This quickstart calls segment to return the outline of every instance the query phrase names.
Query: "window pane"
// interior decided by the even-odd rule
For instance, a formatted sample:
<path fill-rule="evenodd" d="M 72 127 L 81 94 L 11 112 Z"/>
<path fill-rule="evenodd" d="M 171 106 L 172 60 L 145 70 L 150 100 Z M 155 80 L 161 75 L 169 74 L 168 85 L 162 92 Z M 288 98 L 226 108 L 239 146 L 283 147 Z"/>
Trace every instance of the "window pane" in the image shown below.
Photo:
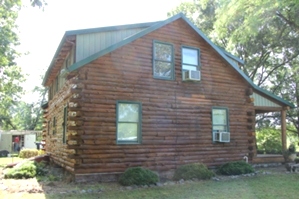
<path fill-rule="evenodd" d="M 183 65 L 183 66 L 183 70 L 190 70 L 197 71 L 197 69 L 198 71 L 197 66 L 185 65 Z"/>
<path fill-rule="evenodd" d="M 138 130 L 137 123 L 118 123 L 118 130 L 117 134 L 118 140 L 123 141 L 137 141 L 137 134 Z"/>
<path fill-rule="evenodd" d="M 183 63 L 185 64 L 196 65 L 197 67 L 198 63 L 198 50 L 187 48 L 183 48 L 182 51 Z"/>
<path fill-rule="evenodd" d="M 227 110 L 219 109 L 213 109 L 212 114 L 213 112 L 213 125 L 218 125 L 216 124 L 220 125 L 219 124 L 225 125 L 227 124 L 226 111 Z"/>
<path fill-rule="evenodd" d="M 226 126 L 222 125 L 224 126 L 213 126 L 213 131 L 216 132 L 214 131 L 218 132 L 216 131 L 222 132 L 226 132 L 227 130 Z"/>
<path fill-rule="evenodd" d="M 154 72 L 154 76 L 165 77 L 171 78 L 172 74 L 171 65 L 171 63 L 167 62 L 155 61 Z"/>
<path fill-rule="evenodd" d="M 154 53 L 155 51 L 155 55 L 154 55 L 156 60 L 160 60 L 167 61 L 171 62 L 172 60 L 172 46 L 170 45 L 158 43 L 155 43 L 154 48 L 155 46 Z"/>
<path fill-rule="evenodd" d="M 139 105 L 137 104 L 133 104 L 119 103 L 118 106 L 118 121 L 125 122 L 138 122 L 139 118 Z"/>

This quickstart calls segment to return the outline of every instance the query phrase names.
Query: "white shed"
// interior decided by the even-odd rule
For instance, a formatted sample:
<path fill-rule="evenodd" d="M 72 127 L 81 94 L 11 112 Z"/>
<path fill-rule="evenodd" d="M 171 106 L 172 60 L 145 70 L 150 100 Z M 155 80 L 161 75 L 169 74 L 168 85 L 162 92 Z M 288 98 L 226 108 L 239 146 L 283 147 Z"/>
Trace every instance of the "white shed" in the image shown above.
<path fill-rule="evenodd" d="M 13 152 L 13 141 L 16 136 L 19 136 L 20 140 L 20 147 L 23 148 L 29 148 L 33 149 L 36 148 L 36 143 L 35 145 L 37 134 L 42 132 L 36 131 L 16 131 L 18 130 L 4 131 L 0 130 L 0 150 L 6 150 L 10 152 Z"/>

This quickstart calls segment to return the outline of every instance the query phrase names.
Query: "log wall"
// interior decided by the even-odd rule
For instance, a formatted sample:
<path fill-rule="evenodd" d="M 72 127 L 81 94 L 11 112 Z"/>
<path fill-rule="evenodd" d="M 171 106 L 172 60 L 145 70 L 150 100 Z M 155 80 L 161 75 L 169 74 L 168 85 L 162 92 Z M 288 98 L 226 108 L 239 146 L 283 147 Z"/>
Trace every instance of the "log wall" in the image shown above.
<path fill-rule="evenodd" d="M 49 103 L 48 114 L 47 118 L 51 118 L 56 114 L 61 127 L 63 112 L 63 104 L 68 103 L 68 144 L 62 144 L 62 129 L 57 129 L 57 134 L 47 138 L 47 144 L 54 160 L 77 174 L 123 172 L 127 167 L 142 166 L 159 172 L 174 169 L 180 165 L 195 162 L 201 162 L 211 166 L 219 165 L 229 161 L 240 160 L 246 155 L 254 152 L 254 147 L 250 148 L 254 126 L 249 112 L 253 113 L 253 103 L 249 101 L 246 91 L 250 85 L 233 69 L 191 28 L 183 20 L 179 19 L 165 26 L 114 51 L 103 56 L 79 69 L 74 76 L 58 95 Z M 142 143 L 135 145 L 116 145 L 116 100 L 138 101 L 142 103 Z M 175 80 L 164 80 L 154 79 L 152 75 L 152 51 L 153 39 L 174 44 L 175 60 Z M 201 53 L 201 82 L 183 82 L 181 70 L 181 45 L 199 48 Z M 231 139 L 230 143 L 212 143 L 212 132 L 211 109 L 215 106 L 228 108 Z"/>
<path fill-rule="evenodd" d="M 63 143 L 63 125 L 64 107 L 69 105 L 71 100 L 74 99 L 74 95 L 72 91 L 75 84 L 73 83 L 75 78 L 72 78 L 66 82 L 66 83 L 53 98 L 53 99 L 49 101 L 48 106 L 44 111 L 44 117 L 45 121 L 44 123 L 43 140 L 45 143 L 45 149 L 48 154 L 50 154 L 50 157 L 53 162 L 65 168 L 70 172 L 74 172 L 74 168 L 76 163 L 75 159 L 69 157 L 77 152 L 73 149 L 68 149 L 67 146 L 68 143 Z M 67 126 L 70 126 L 73 121 L 70 118 L 67 122 Z M 67 135 L 67 137 L 71 136 L 72 132 L 68 130 Z M 55 119 L 55 125 L 54 122 L 54 117 Z"/>

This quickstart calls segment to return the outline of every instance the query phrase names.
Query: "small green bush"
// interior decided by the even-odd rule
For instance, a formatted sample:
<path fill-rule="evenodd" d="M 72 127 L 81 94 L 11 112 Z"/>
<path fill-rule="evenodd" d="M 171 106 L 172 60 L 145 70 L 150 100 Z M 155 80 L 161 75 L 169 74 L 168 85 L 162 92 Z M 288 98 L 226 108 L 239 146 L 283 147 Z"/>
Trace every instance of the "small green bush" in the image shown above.
<path fill-rule="evenodd" d="M 38 156 L 38 150 L 36 149 L 28 149 L 24 148 L 26 149 L 22 149 L 19 154 L 19 158 L 29 158 L 33 157 Z"/>
<path fill-rule="evenodd" d="M 28 178 L 32 178 L 36 176 L 36 166 L 33 162 L 29 161 L 27 161 L 22 164 L 18 166 L 13 167 L 15 168 L 10 169 L 5 173 L 4 178 L 12 178 L 17 179 Z"/>
<path fill-rule="evenodd" d="M 131 167 L 133 168 L 128 168 L 121 176 L 119 180 L 119 183 L 124 186 L 139 185 L 148 185 L 157 183 L 159 180 L 159 179 L 158 175 L 150 170 L 140 167 Z"/>
<path fill-rule="evenodd" d="M 252 173 L 254 172 L 254 168 L 249 164 L 243 161 L 234 161 L 236 162 L 231 162 L 223 164 L 218 170 L 218 174 L 219 173 L 223 175 L 239 175 L 243 174 Z"/>
<path fill-rule="evenodd" d="M 32 149 L 28 149 L 24 148 L 26 149 L 22 149 L 19 154 L 19 158 L 29 158 L 45 154 L 45 151 L 43 150 Z"/>
<path fill-rule="evenodd" d="M 183 165 L 176 169 L 173 179 L 176 180 L 184 179 L 185 180 L 189 180 L 194 178 L 201 179 L 209 179 L 215 175 L 214 172 L 210 171 L 204 164 L 200 163 L 195 163 L 191 164 Z"/>
<path fill-rule="evenodd" d="M 43 168 L 45 168 L 45 164 L 43 163 L 37 163 L 33 161 L 26 161 L 21 164 L 16 166 L 15 167 L 10 169 L 5 173 L 4 178 L 9 179 L 7 178 L 20 179 L 26 178 L 24 179 L 36 177 L 38 175 L 45 175 L 47 172 L 48 171 Z"/>
<path fill-rule="evenodd" d="M 36 175 L 39 176 L 43 176 L 47 174 L 48 172 L 47 168 L 46 170 L 47 163 L 43 161 L 42 161 L 38 163 L 36 162 L 34 162 L 34 163 L 36 167 Z"/>

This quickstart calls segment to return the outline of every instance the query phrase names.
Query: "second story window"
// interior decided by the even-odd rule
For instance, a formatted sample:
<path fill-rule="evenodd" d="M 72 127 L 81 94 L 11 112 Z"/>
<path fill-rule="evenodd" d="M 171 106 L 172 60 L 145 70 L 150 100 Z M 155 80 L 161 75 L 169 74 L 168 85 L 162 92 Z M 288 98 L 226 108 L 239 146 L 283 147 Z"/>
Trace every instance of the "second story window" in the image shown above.
<path fill-rule="evenodd" d="M 199 70 L 199 65 L 200 67 L 199 60 L 199 49 L 187 47 L 183 47 L 182 50 L 182 69 L 185 70 L 190 70 L 195 71 Z"/>
<path fill-rule="evenodd" d="M 174 58 L 173 45 L 171 44 L 157 41 L 153 41 L 153 74 L 154 78 L 164 79 L 173 80 L 174 78 Z"/>
<path fill-rule="evenodd" d="M 200 63 L 200 50 L 197 48 L 195 48 L 183 46 L 182 49 L 182 77 L 184 81 L 199 81 L 201 80 Z"/>

